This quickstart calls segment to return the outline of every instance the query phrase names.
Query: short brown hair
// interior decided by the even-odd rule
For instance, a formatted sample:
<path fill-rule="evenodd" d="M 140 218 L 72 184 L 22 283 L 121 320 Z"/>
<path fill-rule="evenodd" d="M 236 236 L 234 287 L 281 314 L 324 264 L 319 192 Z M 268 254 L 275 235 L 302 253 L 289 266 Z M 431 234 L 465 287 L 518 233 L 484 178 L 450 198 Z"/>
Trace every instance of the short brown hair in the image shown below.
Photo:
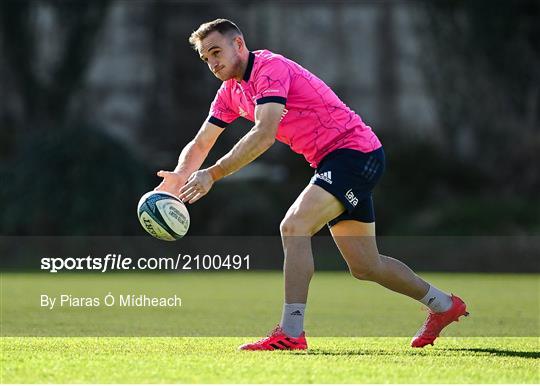
<path fill-rule="evenodd" d="M 192 33 L 189 39 L 189 42 L 193 47 L 197 51 L 197 45 L 211 33 L 217 30 L 220 34 L 224 35 L 232 32 L 239 35 L 242 35 L 242 33 L 236 24 L 229 20 L 220 18 L 212 21 L 201 24 L 196 31 L 192 32 Z"/>

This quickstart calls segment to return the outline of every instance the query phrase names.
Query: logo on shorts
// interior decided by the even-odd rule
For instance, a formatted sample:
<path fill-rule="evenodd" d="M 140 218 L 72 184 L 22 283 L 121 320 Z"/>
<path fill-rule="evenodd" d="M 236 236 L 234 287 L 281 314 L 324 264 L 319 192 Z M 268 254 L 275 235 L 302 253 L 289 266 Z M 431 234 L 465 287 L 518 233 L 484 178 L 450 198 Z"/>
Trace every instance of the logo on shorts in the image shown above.
<path fill-rule="evenodd" d="M 354 194 L 351 188 L 346 192 L 345 196 L 348 201 L 354 206 L 355 208 L 359 201 Z"/>
<path fill-rule="evenodd" d="M 316 178 L 318 178 L 330 184 L 332 184 L 332 182 L 331 171 L 326 172 L 317 174 L 316 173 Z"/>

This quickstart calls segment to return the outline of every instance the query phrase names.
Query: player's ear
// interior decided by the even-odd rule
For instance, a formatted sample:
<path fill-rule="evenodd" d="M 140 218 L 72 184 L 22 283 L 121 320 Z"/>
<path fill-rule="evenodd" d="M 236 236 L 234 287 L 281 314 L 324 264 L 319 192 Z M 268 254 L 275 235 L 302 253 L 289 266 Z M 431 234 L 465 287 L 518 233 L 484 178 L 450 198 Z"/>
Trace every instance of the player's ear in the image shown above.
<path fill-rule="evenodd" d="M 245 45 L 245 43 L 242 36 L 241 35 L 237 35 L 233 40 L 233 43 L 235 47 L 236 48 L 240 51 Z"/>

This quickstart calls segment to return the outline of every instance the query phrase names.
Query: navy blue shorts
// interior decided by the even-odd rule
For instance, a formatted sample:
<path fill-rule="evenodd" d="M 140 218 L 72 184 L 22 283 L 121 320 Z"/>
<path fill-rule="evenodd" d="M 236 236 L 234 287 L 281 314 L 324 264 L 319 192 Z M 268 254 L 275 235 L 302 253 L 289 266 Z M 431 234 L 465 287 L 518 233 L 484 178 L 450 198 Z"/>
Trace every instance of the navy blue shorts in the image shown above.
<path fill-rule="evenodd" d="M 366 223 L 370 223 L 375 221 L 372 191 L 384 172 L 385 164 L 385 157 L 382 147 L 374 151 L 366 153 L 350 149 L 338 149 L 325 156 L 319 164 L 310 182 L 324 189 L 337 198 L 347 209 L 339 216 L 328 223 L 329 228 L 342 220 L 354 220 Z"/>

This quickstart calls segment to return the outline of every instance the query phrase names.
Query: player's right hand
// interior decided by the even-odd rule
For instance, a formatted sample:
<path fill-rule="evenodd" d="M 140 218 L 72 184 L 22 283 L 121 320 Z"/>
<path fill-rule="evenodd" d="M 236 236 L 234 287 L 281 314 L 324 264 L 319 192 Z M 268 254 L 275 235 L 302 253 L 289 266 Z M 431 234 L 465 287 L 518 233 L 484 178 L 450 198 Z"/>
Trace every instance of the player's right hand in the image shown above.
<path fill-rule="evenodd" d="M 182 176 L 179 173 L 168 171 L 159 170 L 157 173 L 158 176 L 163 178 L 163 181 L 153 190 L 164 191 L 170 193 L 176 196 L 180 195 L 179 194 L 179 190 L 186 184 L 187 179 Z"/>

